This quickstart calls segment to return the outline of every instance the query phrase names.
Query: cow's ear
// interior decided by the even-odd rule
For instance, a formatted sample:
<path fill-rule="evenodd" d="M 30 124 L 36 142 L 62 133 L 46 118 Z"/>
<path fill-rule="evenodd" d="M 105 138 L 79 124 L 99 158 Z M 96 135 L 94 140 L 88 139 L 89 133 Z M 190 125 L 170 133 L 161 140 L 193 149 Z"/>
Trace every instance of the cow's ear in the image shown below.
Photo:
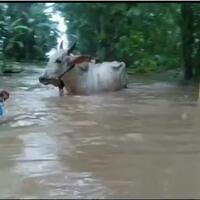
<path fill-rule="evenodd" d="M 79 55 L 81 56 L 76 56 L 73 58 L 72 59 L 70 63 L 71 65 L 80 64 L 84 62 L 90 62 L 92 58 L 90 57 L 92 56 L 84 55 Z"/>

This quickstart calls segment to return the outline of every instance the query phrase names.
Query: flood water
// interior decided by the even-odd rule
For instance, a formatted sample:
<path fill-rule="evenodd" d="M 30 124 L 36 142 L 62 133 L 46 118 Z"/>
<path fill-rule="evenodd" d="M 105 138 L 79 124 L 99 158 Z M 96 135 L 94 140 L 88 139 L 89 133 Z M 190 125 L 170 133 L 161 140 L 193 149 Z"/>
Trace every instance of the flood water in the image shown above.
<path fill-rule="evenodd" d="M 200 106 L 197 101 L 195 88 L 189 86 L 185 87 L 170 83 L 138 79 L 132 82 L 126 90 L 90 96 L 58 96 L 58 90 L 51 86 L 42 86 L 38 81 L 39 73 L 23 72 L 25 73 L 10 76 L 0 77 L 0 89 L 10 90 L 11 96 L 6 104 L 7 118 L 0 122 L 0 198 L 136 198 L 200 198 Z"/>

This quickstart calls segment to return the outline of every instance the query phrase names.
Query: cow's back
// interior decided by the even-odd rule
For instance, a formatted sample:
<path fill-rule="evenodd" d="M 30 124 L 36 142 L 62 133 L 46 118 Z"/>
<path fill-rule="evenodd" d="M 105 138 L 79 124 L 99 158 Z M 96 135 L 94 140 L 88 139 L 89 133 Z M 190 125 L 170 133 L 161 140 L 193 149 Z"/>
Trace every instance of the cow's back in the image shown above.
<path fill-rule="evenodd" d="M 127 75 L 125 67 L 125 63 L 121 62 L 114 61 L 112 62 L 104 62 L 100 64 L 96 64 L 94 65 L 92 64 L 88 67 L 90 68 L 88 72 L 88 88 L 89 86 L 92 91 L 112 91 L 124 88 L 127 83 Z"/>

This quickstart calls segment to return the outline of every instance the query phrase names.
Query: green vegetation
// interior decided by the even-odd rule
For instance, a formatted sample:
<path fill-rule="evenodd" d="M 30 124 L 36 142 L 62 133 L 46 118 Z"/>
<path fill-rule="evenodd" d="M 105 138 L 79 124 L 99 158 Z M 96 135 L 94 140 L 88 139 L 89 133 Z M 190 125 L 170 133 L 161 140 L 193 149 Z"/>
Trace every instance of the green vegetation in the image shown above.
<path fill-rule="evenodd" d="M 199 32 L 200 28 L 198 23 L 200 15 L 199 10 L 199 4 L 181 3 L 96 3 L 92 4 L 88 3 L 66 3 L 56 5 L 56 8 L 60 10 L 68 23 L 68 33 L 77 35 L 79 43 L 78 49 L 83 53 L 87 53 L 98 57 L 103 60 L 121 59 L 126 62 L 130 71 L 139 73 L 162 72 L 168 70 L 178 70 L 183 69 L 184 79 L 189 80 L 199 76 L 200 53 Z"/>
<path fill-rule="evenodd" d="M 57 38 L 58 32 L 56 28 L 56 24 L 50 20 L 50 18 L 45 11 L 46 7 L 44 3 L 0 3 L 0 55 L 2 62 L 3 71 L 9 65 L 4 62 L 11 60 L 20 62 L 24 61 L 29 62 L 36 60 L 41 60 L 45 59 L 45 55 L 50 49 L 56 45 Z"/>
<path fill-rule="evenodd" d="M 126 62 L 129 70 L 133 73 L 147 74 L 152 73 L 161 73 L 174 70 L 176 73 L 182 70 L 184 80 L 199 79 L 200 75 L 200 27 L 199 23 L 200 17 L 200 4 L 196 3 L 135 3 L 53 3 L 54 11 L 60 11 L 67 25 L 67 34 L 74 35 L 78 38 L 77 50 L 82 53 L 91 55 L 97 57 L 101 60 L 122 60 Z M 45 53 L 56 45 L 57 30 L 55 24 L 45 12 L 46 6 L 44 3 L 35 3 L 0 3 L 0 52 L 1 60 L 9 59 L 13 59 L 17 61 L 26 61 L 41 60 L 45 59 Z"/>

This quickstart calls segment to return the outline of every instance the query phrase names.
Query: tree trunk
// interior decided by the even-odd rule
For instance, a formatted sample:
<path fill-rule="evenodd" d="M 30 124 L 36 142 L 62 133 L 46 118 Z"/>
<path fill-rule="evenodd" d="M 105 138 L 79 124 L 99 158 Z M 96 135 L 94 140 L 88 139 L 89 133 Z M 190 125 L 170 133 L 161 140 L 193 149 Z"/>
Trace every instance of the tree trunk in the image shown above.
<path fill-rule="evenodd" d="M 192 65 L 193 65 L 192 59 L 193 41 L 193 11 L 190 4 L 186 3 L 182 3 L 181 7 L 182 21 L 182 49 L 184 65 L 184 79 L 187 80 L 191 80 L 193 77 Z"/>
<path fill-rule="evenodd" d="M 200 43 L 199 43 L 197 51 L 194 58 L 194 74 L 195 80 L 200 80 Z"/>
<path fill-rule="evenodd" d="M 25 50 L 26 50 L 25 54 L 25 58 L 26 62 L 28 62 L 32 61 L 32 56 L 33 58 L 32 54 L 34 53 L 33 50 L 34 42 L 35 44 L 34 37 L 35 33 L 36 32 L 32 31 L 28 33 L 27 36 L 25 44 Z"/>

